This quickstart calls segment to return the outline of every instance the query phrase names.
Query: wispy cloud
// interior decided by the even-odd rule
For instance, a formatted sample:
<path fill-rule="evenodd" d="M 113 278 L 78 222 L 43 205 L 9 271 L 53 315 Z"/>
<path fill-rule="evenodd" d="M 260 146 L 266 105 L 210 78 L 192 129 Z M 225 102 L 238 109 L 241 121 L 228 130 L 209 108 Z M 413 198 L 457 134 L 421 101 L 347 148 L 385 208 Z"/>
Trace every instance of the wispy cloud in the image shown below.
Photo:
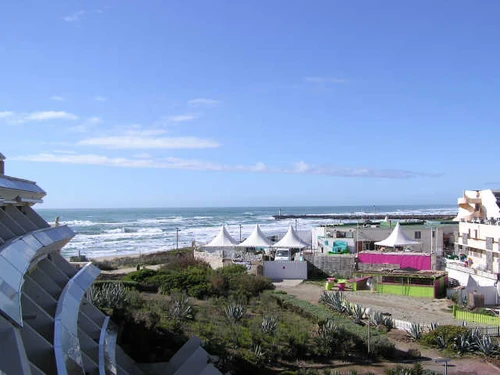
<path fill-rule="evenodd" d="M 56 96 L 52 96 L 51 95 L 50 100 L 57 101 L 65 101 L 66 99 L 64 97 L 55 95 Z"/>
<path fill-rule="evenodd" d="M 263 173 L 308 175 L 312 174 L 351 178 L 362 178 L 407 179 L 419 177 L 433 178 L 441 176 L 441 174 L 424 173 L 399 169 L 389 170 L 385 169 L 353 168 L 346 167 L 336 168 L 325 166 L 313 166 L 303 162 L 299 162 L 288 168 L 272 168 L 261 162 L 249 165 L 230 165 L 201 160 L 170 157 L 162 158 L 154 158 L 147 154 L 137 154 L 132 157 L 111 157 L 94 154 L 70 154 L 64 155 L 53 153 L 40 153 L 40 154 L 16 156 L 9 159 L 36 162 L 47 162 L 77 164 L 100 165 L 120 167 L 135 168 L 179 169 L 188 170 Z"/>
<path fill-rule="evenodd" d="M 0 119 L 5 119 L 12 118 L 15 114 L 14 112 L 10 111 L 1 111 L 0 114 Z"/>
<path fill-rule="evenodd" d="M 314 84 L 324 84 L 344 84 L 348 83 L 348 80 L 339 78 L 324 77 L 318 76 L 311 76 L 307 77 L 303 77 L 302 80 L 307 83 Z"/>
<path fill-rule="evenodd" d="M 71 127 L 67 129 L 73 132 L 84 133 L 94 128 L 98 125 L 102 123 L 102 119 L 99 117 L 91 117 L 84 120 L 79 124 Z"/>
<path fill-rule="evenodd" d="M 25 115 L 22 120 L 25 122 L 35 121 L 58 120 L 77 120 L 78 116 L 74 115 L 74 114 L 62 111 L 42 111 L 38 112 L 35 112 Z"/>
<path fill-rule="evenodd" d="M 73 121 L 79 119 L 76 115 L 68 112 L 62 111 L 40 111 L 28 113 L 18 113 L 11 111 L 0 112 L 0 119 L 11 125 L 21 124 L 29 122 L 38 122 L 52 120 L 69 120 Z"/>
<path fill-rule="evenodd" d="M 220 101 L 218 100 L 206 98 L 197 98 L 188 101 L 188 104 L 193 107 L 214 107 L 220 104 Z"/>
<path fill-rule="evenodd" d="M 102 102 L 104 102 L 108 100 L 108 98 L 103 96 L 97 95 L 99 96 L 95 96 L 94 99 L 94 100 Z"/>
<path fill-rule="evenodd" d="M 183 122 L 192 121 L 198 118 L 198 116 L 194 115 L 176 115 L 174 116 L 168 116 L 166 119 L 171 122 Z"/>
<path fill-rule="evenodd" d="M 78 22 L 85 18 L 87 12 L 85 10 L 82 10 L 75 12 L 67 16 L 63 17 L 63 20 L 67 22 Z"/>
<path fill-rule="evenodd" d="M 97 146 L 112 149 L 190 149 L 218 148 L 220 144 L 213 140 L 194 137 L 158 137 L 157 135 L 143 134 L 141 135 L 128 135 L 114 136 L 90 138 L 79 141 L 77 144 L 87 146 Z"/>

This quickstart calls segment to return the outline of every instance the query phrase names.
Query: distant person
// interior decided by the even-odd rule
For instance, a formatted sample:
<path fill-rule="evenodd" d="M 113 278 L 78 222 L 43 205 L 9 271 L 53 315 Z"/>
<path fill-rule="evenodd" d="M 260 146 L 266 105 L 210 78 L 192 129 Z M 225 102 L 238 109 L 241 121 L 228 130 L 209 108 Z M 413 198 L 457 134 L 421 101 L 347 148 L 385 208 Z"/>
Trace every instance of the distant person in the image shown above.
<path fill-rule="evenodd" d="M 59 216 L 56 216 L 54 224 L 56 227 L 59 226 L 59 222 L 60 218 Z"/>

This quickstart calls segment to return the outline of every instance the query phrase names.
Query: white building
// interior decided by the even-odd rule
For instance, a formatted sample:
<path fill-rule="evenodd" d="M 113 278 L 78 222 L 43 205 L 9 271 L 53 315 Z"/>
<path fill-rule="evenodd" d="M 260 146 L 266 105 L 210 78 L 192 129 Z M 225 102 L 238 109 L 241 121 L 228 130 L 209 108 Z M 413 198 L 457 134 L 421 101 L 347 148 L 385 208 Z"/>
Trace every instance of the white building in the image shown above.
<path fill-rule="evenodd" d="M 489 190 L 466 190 L 462 197 L 458 199 L 459 212 L 455 220 L 460 221 L 455 243 L 455 254 L 459 256 L 460 260 L 448 260 L 446 267 L 449 277 L 458 280 L 462 286 L 465 286 L 468 293 L 484 294 L 486 304 L 490 305 L 499 303 L 498 283 L 500 272 L 500 190 Z"/>
<path fill-rule="evenodd" d="M 338 225 L 331 225 L 312 228 L 312 251 L 328 253 L 332 248 L 336 241 L 341 241 L 346 242 L 351 253 L 375 249 L 375 242 L 383 240 L 389 236 L 394 228 L 396 223 L 382 222 L 369 225 L 365 225 L 353 223 Z M 453 236 L 457 229 L 457 224 L 447 224 L 433 223 L 421 224 L 402 225 L 401 229 L 407 237 L 420 243 L 420 244 L 411 247 L 415 251 L 435 254 L 439 256 L 443 255 L 448 244 L 452 245 L 454 241 Z"/>

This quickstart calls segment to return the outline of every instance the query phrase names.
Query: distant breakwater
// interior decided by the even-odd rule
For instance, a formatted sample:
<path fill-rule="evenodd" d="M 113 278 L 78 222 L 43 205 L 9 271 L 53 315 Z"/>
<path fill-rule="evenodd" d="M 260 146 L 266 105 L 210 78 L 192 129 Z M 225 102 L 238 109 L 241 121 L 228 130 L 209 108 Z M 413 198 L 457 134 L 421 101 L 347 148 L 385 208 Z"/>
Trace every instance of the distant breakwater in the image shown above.
<path fill-rule="evenodd" d="M 297 215 L 291 214 L 289 215 L 273 215 L 274 219 L 278 220 L 293 219 L 325 219 L 348 220 L 383 220 L 387 218 L 389 220 L 419 220 L 423 221 L 427 220 L 446 221 L 452 220 L 455 216 L 449 215 L 421 214 L 373 214 L 369 215 L 357 214 L 301 214 Z"/>

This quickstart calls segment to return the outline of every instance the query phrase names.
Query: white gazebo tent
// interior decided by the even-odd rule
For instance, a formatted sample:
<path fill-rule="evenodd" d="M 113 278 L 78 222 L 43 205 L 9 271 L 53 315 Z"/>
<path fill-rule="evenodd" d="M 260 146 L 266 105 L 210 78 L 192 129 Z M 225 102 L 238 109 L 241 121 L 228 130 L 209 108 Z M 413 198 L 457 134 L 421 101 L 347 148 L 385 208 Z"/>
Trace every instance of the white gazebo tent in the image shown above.
<path fill-rule="evenodd" d="M 237 246 L 242 247 L 265 248 L 269 248 L 272 244 L 271 240 L 268 239 L 263 233 L 260 228 L 258 224 L 256 224 L 255 228 L 245 241 L 244 241 Z"/>
<path fill-rule="evenodd" d="M 311 245 L 301 239 L 291 225 L 283 238 L 281 240 L 276 243 L 272 245 L 272 247 L 277 248 L 295 248 L 302 249 Z"/>
<path fill-rule="evenodd" d="M 202 247 L 206 247 L 217 248 L 231 247 L 235 247 L 238 243 L 229 233 L 225 227 L 224 224 L 221 228 L 221 229 L 217 235 L 207 244 Z"/>
<path fill-rule="evenodd" d="M 375 243 L 375 245 L 389 247 L 393 248 L 398 247 L 403 247 L 412 245 L 421 244 L 417 241 L 411 240 L 402 230 L 399 221 L 395 227 L 391 234 L 384 240 Z"/>

